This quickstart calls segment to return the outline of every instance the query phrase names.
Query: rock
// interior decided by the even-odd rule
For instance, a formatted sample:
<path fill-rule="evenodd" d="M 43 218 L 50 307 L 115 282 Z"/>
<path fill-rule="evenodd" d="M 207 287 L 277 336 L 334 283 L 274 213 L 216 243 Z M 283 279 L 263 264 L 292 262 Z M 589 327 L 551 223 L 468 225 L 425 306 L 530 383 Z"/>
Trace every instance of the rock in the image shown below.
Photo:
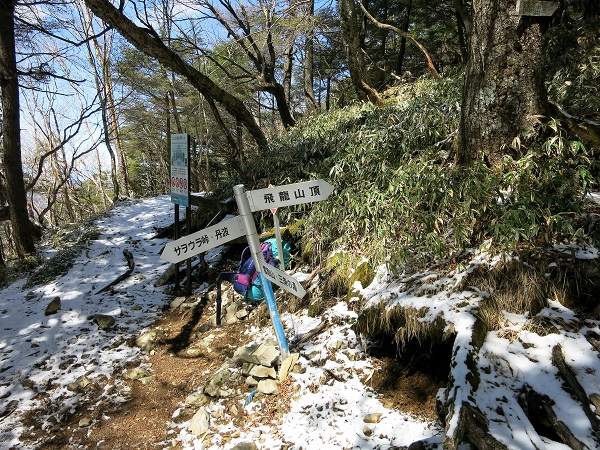
<path fill-rule="evenodd" d="M 244 308 L 239 310 L 235 313 L 235 315 L 238 320 L 242 320 L 249 316 L 249 312 Z"/>
<path fill-rule="evenodd" d="M 373 430 L 367 426 L 364 426 L 363 430 L 363 434 L 368 437 L 372 435 L 373 434 Z"/>
<path fill-rule="evenodd" d="M 299 358 L 299 353 L 293 353 L 288 356 L 282 363 L 279 372 L 279 380 L 284 381 L 287 377 L 289 373 L 293 368 L 296 364 Z"/>
<path fill-rule="evenodd" d="M 150 372 L 145 369 L 138 367 L 137 367 L 126 372 L 124 376 L 126 378 L 132 380 L 139 380 L 143 378 L 151 376 Z"/>
<path fill-rule="evenodd" d="M 231 450 L 258 450 L 258 448 L 254 442 L 248 441 L 250 442 L 245 442 L 239 443 L 232 447 Z"/>
<path fill-rule="evenodd" d="M 209 416 L 204 407 L 202 407 L 195 413 L 191 420 L 188 430 L 193 434 L 197 436 L 202 435 L 208 431 L 209 427 Z"/>
<path fill-rule="evenodd" d="M 90 426 L 92 422 L 90 418 L 85 417 L 79 420 L 79 427 L 81 428 Z"/>
<path fill-rule="evenodd" d="M 598 416 L 600 416 L 600 395 L 596 393 L 594 393 L 590 395 L 590 401 L 594 406 L 595 408 L 594 413 Z"/>
<path fill-rule="evenodd" d="M 92 382 L 85 376 L 79 376 L 76 381 L 68 384 L 67 389 L 70 391 L 74 392 L 79 391 L 83 389 L 88 386 Z"/>
<path fill-rule="evenodd" d="M 255 345 L 245 347 L 241 347 L 236 350 L 234 354 L 234 358 L 239 357 L 242 361 L 269 367 L 271 367 L 278 360 L 280 353 L 278 349 L 274 346 L 265 344 L 261 344 L 257 346 Z"/>
<path fill-rule="evenodd" d="M 328 350 L 333 351 L 345 349 L 347 348 L 347 344 L 343 341 L 340 340 L 332 342 L 328 345 L 327 346 Z"/>
<path fill-rule="evenodd" d="M 186 297 L 177 297 L 171 302 L 170 307 L 170 309 L 173 310 L 177 309 L 179 307 L 186 301 Z"/>
<path fill-rule="evenodd" d="M 211 397 L 219 397 L 222 385 L 231 377 L 231 372 L 226 368 L 222 368 L 209 380 L 206 383 L 203 390 L 205 394 Z"/>
<path fill-rule="evenodd" d="M 135 280 L 140 281 L 144 280 L 146 277 L 144 275 L 140 274 L 136 274 L 134 277 Z"/>
<path fill-rule="evenodd" d="M 248 386 L 253 387 L 254 387 L 258 385 L 258 381 L 254 378 L 252 376 L 248 376 L 245 381 Z"/>
<path fill-rule="evenodd" d="M 53 298 L 50 303 L 46 306 L 45 310 L 45 314 L 46 316 L 54 314 L 60 310 L 61 308 L 61 301 L 60 297 L 56 296 L 58 297 Z"/>
<path fill-rule="evenodd" d="M 279 394 L 280 390 L 279 391 L 280 382 L 276 380 L 270 379 L 260 380 L 257 386 L 258 392 L 269 395 L 275 395 Z"/>
<path fill-rule="evenodd" d="M 136 344 L 141 350 L 145 352 L 149 352 L 155 349 L 158 336 L 158 333 L 155 331 L 152 331 L 145 333 L 140 336 L 136 339 Z"/>
<path fill-rule="evenodd" d="M 381 419 L 382 413 L 371 413 L 364 417 L 363 421 L 366 423 L 375 424 L 375 423 L 379 423 Z"/>
<path fill-rule="evenodd" d="M 114 325 L 115 321 L 114 317 L 106 315 L 101 314 L 97 314 L 93 316 L 93 321 L 97 324 L 99 328 L 103 330 L 107 330 L 111 329 Z"/>
<path fill-rule="evenodd" d="M 204 323 L 198 328 L 198 332 L 199 334 L 204 333 L 212 328 L 211 324 L 209 323 Z"/>
<path fill-rule="evenodd" d="M 195 393 L 188 395 L 185 400 L 185 404 L 188 406 L 195 407 L 200 407 L 205 405 L 209 402 L 209 398 L 205 395 L 201 393 Z"/>
<path fill-rule="evenodd" d="M 261 379 L 268 378 L 275 379 L 277 375 L 275 369 L 271 367 L 267 367 L 260 365 L 253 365 L 250 370 L 248 374 L 249 375 L 255 378 L 263 378 Z"/>
<path fill-rule="evenodd" d="M 155 375 L 150 375 L 148 376 L 137 379 L 144 385 L 147 385 L 151 383 L 156 378 Z"/>

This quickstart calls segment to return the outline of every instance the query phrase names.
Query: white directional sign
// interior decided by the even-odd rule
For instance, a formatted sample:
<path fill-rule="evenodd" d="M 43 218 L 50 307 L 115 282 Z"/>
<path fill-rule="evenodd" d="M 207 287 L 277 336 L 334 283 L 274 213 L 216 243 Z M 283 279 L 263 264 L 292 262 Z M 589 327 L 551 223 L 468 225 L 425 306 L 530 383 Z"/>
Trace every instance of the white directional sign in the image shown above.
<path fill-rule="evenodd" d="M 286 273 L 270 265 L 263 260 L 261 263 L 262 272 L 267 279 L 279 286 L 283 289 L 300 298 L 304 297 L 306 293 L 300 282 Z"/>
<path fill-rule="evenodd" d="M 516 6 L 516 11 L 517 15 L 528 16 L 552 16 L 556 10 L 559 6 L 559 2 L 546 1 L 526 0 L 518 0 Z"/>
<path fill-rule="evenodd" d="M 322 179 L 298 183 L 255 190 L 246 192 L 252 212 L 274 208 L 289 206 L 320 201 L 327 199 L 334 189 L 334 187 Z"/>
<path fill-rule="evenodd" d="M 242 236 L 246 234 L 241 217 L 237 216 L 221 222 L 213 226 L 204 229 L 169 243 L 165 247 L 160 258 L 173 263 L 179 262 Z"/>

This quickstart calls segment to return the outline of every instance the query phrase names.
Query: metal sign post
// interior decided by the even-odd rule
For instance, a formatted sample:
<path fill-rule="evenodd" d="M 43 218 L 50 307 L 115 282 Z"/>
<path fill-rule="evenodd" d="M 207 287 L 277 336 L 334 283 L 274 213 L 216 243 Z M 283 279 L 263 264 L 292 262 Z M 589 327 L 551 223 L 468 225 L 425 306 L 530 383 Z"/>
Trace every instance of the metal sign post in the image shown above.
<path fill-rule="evenodd" d="M 224 221 L 167 244 L 160 257 L 174 264 L 242 236 L 245 234 L 266 301 L 280 349 L 282 362 L 289 356 L 289 350 L 284 331 L 279 315 L 271 282 L 301 299 L 306 293 L 300 282 L 285 272 L 265 263 L 252 212 L 267 209 L 274 209 L 281 206 L 288 206 L 325 200 L 335 189 L 323 179 L 293 184 L 251 191 L 246 191 L 243 185 L 238 185 L 233 188 L 240 215 Z M 283 262 L 283 247 L 278 243 L 279 253 Z M 278 220 L 275 228 L 279 230 Z"/>
<path fill-rule="evenodd" d="M 264 259 L 260 243 L 246 191 L 243 185 L 237 185 L 233 188 L 236 201 L 242 222 L 245 229 L 248 243 L 258 276 L 260 280 L 271 319 L 275 330 L 276 336 L 280 349 L 281 361 L 285 360 L 289 355 L 289 349 L 279 315 L 273 291 L 269 280 L 264 276 L 262 266 Z"/>
<path fill-rule="evenodd" d="M 281 234 L 279 219 L 277 212 L 277 208 L 272 207 L 270 210 L 273 216 L 274 227 L 275 231 L 278 254 L 280 260 L 281 266 L 281 270 L 285 271 L 285 260 L 283 250 Z M 270 184 L 267 188 L 273 188 L 274 186 Z"/>

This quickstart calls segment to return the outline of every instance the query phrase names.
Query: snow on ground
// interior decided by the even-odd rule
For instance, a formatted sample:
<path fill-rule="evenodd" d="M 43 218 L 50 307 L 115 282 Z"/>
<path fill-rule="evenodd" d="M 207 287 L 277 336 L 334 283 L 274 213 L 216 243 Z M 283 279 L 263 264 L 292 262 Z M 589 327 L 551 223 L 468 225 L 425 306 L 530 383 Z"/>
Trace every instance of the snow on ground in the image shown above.
<path fill-rule="evenodd" d="M 124 364 L 140 352 L 127 344 L 128 337 L 137 335 L 158 317 L 166 300 L 161 290 L 153 287 L 153 283 L 169 264 L 159 259 L 159 252 L 165 240 L 150 240 L 155 233 L 154 227 L 164 226 L 173 221 L 172 206 L 169 197 L 165 196 L 139 202 L 124 202 L 96 222 L 100 235 L 75 261 L 69 272 L 47 285 L 24 289 L 24 279 L 0 291 L 0 414 L 5 416 L 0 422 L 0 448 L 23 447 L 18 438 L 24 429 L 19 420 L 21 412 L 41 408 L 64 414 L 64 408 L 74 408 L 80 395 L 67 388 L 85 375 L 90 380 L 103 376 L 113 378 L 113 372 L 120 373 Z M 126 248 L 134 255 L 135 270 L 120 286 L 126 288 L 126 293 L 98 292 L 129 268 L 123 254 Z M 116 318 L 116 327 L 108 331 L 100 330 L 92 320 L 97 313 Z M 60 297 L 61 307 L 57 314 L 45 316 L 45 308 L 55 297 Z M 121 396 L 118 390 L 106 389 L 106 394 L 118 402 Z M 49 422 L 39 426 L 50 427 Z"/>
<path fill-rule="evenodd" d="M 20 419 L 23 412 L 34 409 L 44 409 L 57 414 L 76 405 L 80 394 L 68 387 L 84 377 L 91 380 L 101 377 L 110 379 L 100 400 L 122 401 L 125 387 L 120 381 L 125 363 L 140 353 L 129 345 L 130 338 L 137 336 L 157 318 L 169 298 L 153 285 L 168 265 L 158 257 L 165 240 L 151 240 L 155 228 L 172 222 L 172 204 L 167 196 L 137 202 L 123 202 L 95 223 L 102 234 L 84 250 L 68 273 L 47 285 L 23 289 L 24 279 L 0 291 L 0 448 L 25 448 L 18 438 L 25 429 Z M 283 417 L 276 433 L 258 424 L 242 429 L 238 438 L 229 444 L 252 440 L 262 449 L 277 449 L 285 442 L 293 442 L 294 448 L 317 447 L 323 449 L 376 449 L 407 445 L 420 439 L 440 448 L 444 433 L 439 424 L 425 422 L 384 407 L 366 381 L 374 369 L 365 351 L 366 342 L 351 329 L 357 315 L 340 304 L 325 313 L 332 326 L 304 346 L 299 362 L 304 371 L 290 375 L 299 388 L 292 398 L 291 410 Z M 600 393 L 600 360 L 584 337 L 585 330 L 569 327 L 578 320 L 571 311 L 553 301 L 539 314 L 555 325 L 558 332 L 542 336 L 525 326 L 527 317 L 506 313 L 507 328 L 511 333 L 490 333 L 479 354 L 478 363 L 482 377 L 476 400 L 488 416 L 493 434 L 512 448 L 525 448 L 522 412 L 512 410 L 504 399 L 516 396 L 523 380 L 554 400 L 571 427 L 586 438 L 588 448 L 598 448 L 583 412 L 561 387 L 556 368 L 550 362 L 553 345 L 560 343 L 587 394 Z M 489 294 L 474 289 L 451 293 L 469 270 L 488 259 L 484 253 L 475 253 L 469 266 L 443 275 L 427 272 L 396 281 L 382 269 L 373 284 L 361 290 L 368 307 L 383 303 L 388 309 L 400 304 L 417 308 L 427 307 L 428 314 L 421 320 L 434 320 L 438 315 L 453 323 L 458 340 L 473 323 L 473 307 Z M 224 448 L 218 441 L 206 442 L 186 431 L 188 423 L 153 424 L 171 428 L 185 448 Z M 289 340 L 316 327 L 321 319 L 285 313 L 282 318 Z M 122 252 L 126 249 L 132 252 L 136 264 L 134 273 L 119 285 L 118 293 L 97 292 L 128 269 Z M 116 318 L 116 327 L 108 331 L 100 330 L 92 320 L 96 313 Z M 56 297 L 60 297 L 62 305 L 57 314 L 46 316 L 43 310 Z M 250 330 L 258 342 L 273 338 L 273 330 L 269 327 L 261 330 Z M 564 445 L 541 438 L 538 448 L 563 449 Z M 363 420 L 367 414 L 381 413 L 381 422 L 367 425 Z M 493 428 L 502 421 L 508 421 L 513 431 L 507 434 L 506 428 Z M 598 321 L 586 320 L 585 329 L 598 330 Z M 583 249 L 582 257 L 597 257 L 596 249 Z M 335 375 L 325 383 L 320 382 L 324 369 Z M 240 405 L 250 414 L 257 404 Z M 48 428 L 51 422 L 38 425 Z"/>

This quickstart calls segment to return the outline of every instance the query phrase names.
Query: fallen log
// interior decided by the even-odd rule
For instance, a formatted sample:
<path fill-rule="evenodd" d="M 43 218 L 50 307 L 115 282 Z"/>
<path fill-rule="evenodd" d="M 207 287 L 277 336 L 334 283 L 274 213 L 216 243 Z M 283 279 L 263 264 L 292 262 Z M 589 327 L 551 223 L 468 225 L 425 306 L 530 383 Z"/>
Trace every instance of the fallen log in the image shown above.
<path fill-rule="evenodd" d="M 328 323 L 327 320 L 323 320 L 318 326 L 311 330 L 297 337 L 297 339 L 293 341 L 290 345 L 290 350 L 295 348 L 302 344 L 302 343 L 306 342 L 316 335 L 322 332 L 326 327 Z"/>
<path fill-rule="evenodd" d="M 99 294 L 107 290 L 118 283 L 129 277 L 135 268 L 135 264 L 134 259 L 132 254 L 129 250 L 125 249 L 123 253 L 128 265 L 127 271 L 118 277 L 112 282 L 95 293 Z"/>
<path fill-rule="evenodd" d="M 574 450 L 582 450 L 587 449 L 587 446 L 576 438 L 566 425 L 561 421 L 558 418 L 552 407 L 554 401 L 546 395 L 541 394 L 528 387 L 523 390 L 528 416 L 532 422 L 544 427 L 544 429 L 556 434 L 560 440 Z"/>
<path fill-rule="evenodd" d="M 595 350 L 600 353 L 600 336 L 596 333 L 592 331 L 589 331 L 586 335 L 586 339 Z"/>
<path fill-rule="evenodd" d="M 567 383 L 581 404 L 584 411 L 590 422 L 592 429 L 598 433 L 600 430 L 600 421 L 594 412 L 590 409 L 590 399 L 577 379 L 575 371 L 567 364 L 563 354 L 561 345 L 558 344 L 553 347 L 552 354 L 552 362 L 558 369 L 560 374 Z"/>

